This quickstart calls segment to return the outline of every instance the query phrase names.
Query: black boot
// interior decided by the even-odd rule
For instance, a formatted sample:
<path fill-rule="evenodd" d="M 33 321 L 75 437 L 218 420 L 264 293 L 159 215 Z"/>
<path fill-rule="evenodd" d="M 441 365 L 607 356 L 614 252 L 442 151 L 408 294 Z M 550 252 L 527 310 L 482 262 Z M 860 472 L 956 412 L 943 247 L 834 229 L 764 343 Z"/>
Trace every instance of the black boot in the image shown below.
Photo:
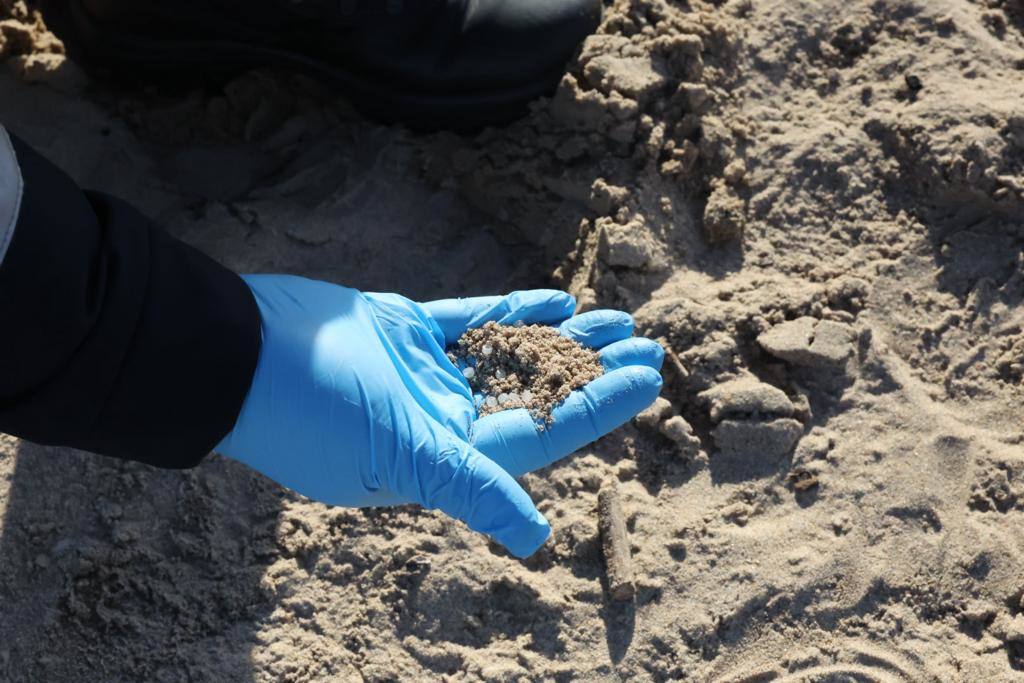
<path fill-rule="evenodd" d="M 43 0 L 47 23 L 65 42 L 72 57 L 87 66 L 103 67 L 118 75 L 143 79 L 199 80 L 212 73 L 221 74 L 255 66 L 282 66 L 303 69 L 338 85 L 358 108 L 370 116 L 419 128 L 470 129 L 507 122 L 524 113 L 528 102 L 552 91 L 582 40 L 598 26 L 602 0 L 177 0 Z"/>

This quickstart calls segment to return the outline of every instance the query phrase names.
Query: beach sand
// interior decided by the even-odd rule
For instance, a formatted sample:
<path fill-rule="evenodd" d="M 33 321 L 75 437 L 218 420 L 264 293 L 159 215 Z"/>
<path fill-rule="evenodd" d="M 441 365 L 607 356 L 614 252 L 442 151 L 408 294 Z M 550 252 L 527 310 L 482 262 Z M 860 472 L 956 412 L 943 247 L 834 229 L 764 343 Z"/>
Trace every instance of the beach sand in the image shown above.
<path fill-rule="evenodd" d="M 581 309 L 622 308 L 634 314 L 638 331 L 671 347 L 659 409 L 523 482 L 554 528 L 547 546 L 523 562 L 439 513 L 410 508 L 350 510 L 310 502 L 216 455 L 192 472 L 171 472 L 0 438 L 0 679 L 15 681 L 677 680 L 739 682 L 1024 680 L 1024 7 L 1019 0 L 839 0 L 615 1 L 555 94 L 514 125 L 469 136 L 420 135 L 363 121 L 342 98 L 302 76 L 256 70 L 223 85 L 186 92 L 119 89 L 80 71 L 24 3 L 0 0 L 0 120 L 86 186 L 122 196 L 182 238 L 239 272 L 286 272 L 422 299 L 558 285 L 577 295 Z M 617 479 L 632 553 L 633 600 L 609 598 L 597 522 L 598 491 Z"/>

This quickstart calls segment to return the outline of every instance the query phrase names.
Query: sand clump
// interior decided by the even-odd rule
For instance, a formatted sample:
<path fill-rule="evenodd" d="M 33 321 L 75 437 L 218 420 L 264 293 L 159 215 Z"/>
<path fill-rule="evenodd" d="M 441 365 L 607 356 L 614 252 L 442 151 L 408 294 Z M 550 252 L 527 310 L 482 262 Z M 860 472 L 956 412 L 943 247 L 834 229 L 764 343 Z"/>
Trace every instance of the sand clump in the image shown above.
<path fill-rule="evenodd" d="M 598 353 L 561 334 L 554 328 L 542 325 L 504 325 L 489 321 L 482 327 L 469 330 L 461 337 L 451 356 L 470 384 L 478 403 L 478 411 L 482 416 L 509 409 L 527 408 L 542 428 L 551 422 L 551 411 L 565 400 L 573 390 L 578 389 L 602 375 L 603 369 Z"/>

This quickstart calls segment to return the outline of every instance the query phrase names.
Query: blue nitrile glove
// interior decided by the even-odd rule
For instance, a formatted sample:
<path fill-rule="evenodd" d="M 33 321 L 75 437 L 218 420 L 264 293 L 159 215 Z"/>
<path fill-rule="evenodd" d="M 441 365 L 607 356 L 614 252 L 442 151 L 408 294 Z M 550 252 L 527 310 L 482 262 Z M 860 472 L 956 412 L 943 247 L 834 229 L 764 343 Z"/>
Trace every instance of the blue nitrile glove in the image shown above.
<path fill-rule="evenodd" d="M 517 292 L 506 296 L 418 303 L 394 294 L 369 294 L 323 282 L 282 275 L 245 276 L 261 311 L 263 343 L 253 382 L 234 428 L 216 448 L 219 452 L 240 461 L 307 497 L 333 505 L 368 506 L 413 503 L 439 509 L 498 540 L 517 556 L 527 557 L 543 544 L 550 528 L 513 476 L 555 461 L 611 430 L 653 402 L 660 389 L 661 347 L 647 339 L 631 339 L 632 321 L 624 312 L 596 311 L 570 319 L 576 302 L 566 293 L 548 290 Z M 554 413 L 555 423 L 540 434 L 526 410 L 507 411 L 478 420 L 469 385 L 444 352 L 469 328 L 491 321 L 560 324 L 563 333 L 598 348 L 610 372 L 570 396 Z"/>

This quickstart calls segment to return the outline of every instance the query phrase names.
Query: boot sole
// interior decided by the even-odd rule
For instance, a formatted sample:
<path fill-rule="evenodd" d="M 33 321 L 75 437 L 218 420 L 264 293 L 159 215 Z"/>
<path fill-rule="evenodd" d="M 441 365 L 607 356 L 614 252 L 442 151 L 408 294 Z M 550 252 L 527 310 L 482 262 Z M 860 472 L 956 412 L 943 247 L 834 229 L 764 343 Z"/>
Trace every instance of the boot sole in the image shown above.
<path fill-rule="evenodd" d="M 506 124 L 526 114 L 530 102 L 553 92 L 564 73 L 564 65 L 524 85 L 487 91 L 453 92 L 437 94 L 418 93 L 391 87 L 387 83 L 294 52 L 225 41 L 201 41 L 187 42 L 158 40 L 109 28 L 95 21 L 77 2 L 60 1 L 62 37 L 73 46 L 92 46 L 84 54 L 86 64 L 119 65 L 111 70 L 120 76 L 131 75 L 135 81 L 153 77 L 181 82 L 193 82 L 214 76 L 228 78 L 242 69 L 266 66 L 288 68 L 307 73 L 325 81 L 342 92 L 359 112 L 368 117 L 388 123 L 399 123 L 418 130 L 444 129 L 469 132 L 491 125 Z"/>

